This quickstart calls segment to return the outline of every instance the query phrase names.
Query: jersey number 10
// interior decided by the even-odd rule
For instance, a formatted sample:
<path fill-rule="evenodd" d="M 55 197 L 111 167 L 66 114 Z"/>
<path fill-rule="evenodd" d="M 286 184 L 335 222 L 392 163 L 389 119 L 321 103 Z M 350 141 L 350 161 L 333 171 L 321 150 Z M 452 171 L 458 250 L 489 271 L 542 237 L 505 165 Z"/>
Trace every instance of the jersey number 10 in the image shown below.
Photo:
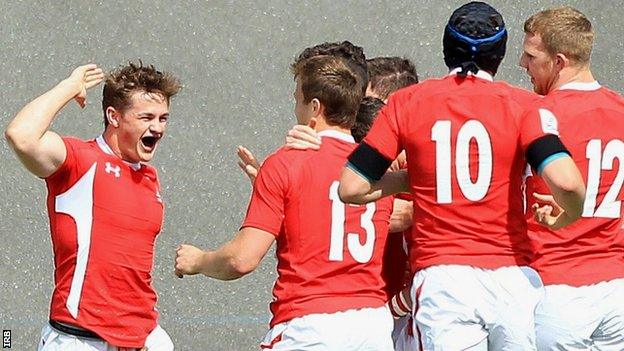
<path fill-rule="evenodd" d="M 492 148 L 489 134 L 481 122 L 474 120 L 469 120 L 460 127 L 457 137 L 455 155 L 455 166 L 457 181 L 462 193 L 467 200 L 478 201 L 485 197 L 489 188 L 492 176 Z M 437 202 L 441 204 L 451 204 L 453 197 L 452 193 L 451 168 L 452 157 L 451 144 L 451 120 L 439 120 L 433 126 L 431 132 L 431 138 L 436 144 L 436 188 Z M 475 182 L 471 181 L 470 170 L 470 143 L 473 138 L 476 142 L 478 150 L 478 174 Z"/>

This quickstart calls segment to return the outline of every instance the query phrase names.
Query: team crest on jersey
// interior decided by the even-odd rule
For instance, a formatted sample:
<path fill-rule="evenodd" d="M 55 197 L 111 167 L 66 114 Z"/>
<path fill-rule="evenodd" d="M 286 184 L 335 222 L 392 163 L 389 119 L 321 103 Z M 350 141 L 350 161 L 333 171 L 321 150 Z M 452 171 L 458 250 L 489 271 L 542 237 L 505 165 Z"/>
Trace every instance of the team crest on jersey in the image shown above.
<path fill-rule="evenodd" d="M 540 119 L 543 132 L 552 134 L 559 135 L 558 128 L 558 122 L 556 116 L 550 111 L 546 109 L 540 108 L 539 111 Z"/>
<path fill-rule="evenodd" d="M 121 176 L 121 168 L 117 165 L 113 166 L 110 162 L 106 162 L 105 165 L 105 172 L 109 174 L 114 174 L 115 177 L 118 178 Z"/>

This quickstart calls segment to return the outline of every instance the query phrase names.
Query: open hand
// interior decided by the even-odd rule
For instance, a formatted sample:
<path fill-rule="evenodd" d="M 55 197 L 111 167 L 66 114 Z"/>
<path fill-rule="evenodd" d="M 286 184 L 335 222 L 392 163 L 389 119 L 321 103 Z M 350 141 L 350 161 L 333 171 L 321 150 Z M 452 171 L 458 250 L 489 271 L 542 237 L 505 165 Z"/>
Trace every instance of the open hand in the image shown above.
<path fill-rule="evenodd" d="M 257 176 L 258 172 L 260 168 L 260 164 L 255 157 L 252 152 L 243 146 L 238 146 L 237 150 L 237 154 L 239 158 L 238 165 L 248 177 L 253 185 Z"/>
<path fill-rule="evenodd" d="M 67 79 L 73 83 L 77 84 L 79 91 L 74 98 L 80 107 L 84 108 L 86 104 L 86 91 L 102 82 L 104 79 L 104 74 L 102 69 L 98 68 L 96 64 L 87 64 L 76 68 Z"/>

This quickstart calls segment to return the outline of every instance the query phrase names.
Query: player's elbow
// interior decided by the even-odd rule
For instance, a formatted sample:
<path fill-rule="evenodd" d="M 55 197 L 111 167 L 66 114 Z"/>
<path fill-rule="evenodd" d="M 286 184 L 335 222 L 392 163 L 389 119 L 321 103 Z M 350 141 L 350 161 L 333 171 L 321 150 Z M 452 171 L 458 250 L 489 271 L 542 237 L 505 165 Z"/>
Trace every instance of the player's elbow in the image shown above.
<path fill-rule="evenodd" d="M 238 255 L 231 257 L 229 264 L 232 278 L 233 279 L 237 279 L 246 275 L 254 271 L 259 265 L 259 261 L 252 258 L 241 256 L 243 255 Z"/>
<path fill-rule="evenodd" d="M 34 143 L 25 136 L 21 128 L 17 127 L 13 125 L 9 125 L 6 129 L 4 133 L 5 138 L 11 147 L 17 152 L 26 153 L 32 148 Z"/>
<path fill-rule="evenodd" d="M 8 143 L 9 143 L 15 150 L 17 141 L 18 141 L 17 132 L 14 127 L 10 126 L 8 126 L 4 132 L 4 136 Z"/>
<path fill-rule="evenodd" d="M 338 194 L 340 199 L 343 203 L 356 204 L 361 204 L 365 203 L 364 199 L 361 193 L 361 189 L 359 189 L 358 185 L 352 182 L 348 182 L 340 181 L 338 189 Z"/>

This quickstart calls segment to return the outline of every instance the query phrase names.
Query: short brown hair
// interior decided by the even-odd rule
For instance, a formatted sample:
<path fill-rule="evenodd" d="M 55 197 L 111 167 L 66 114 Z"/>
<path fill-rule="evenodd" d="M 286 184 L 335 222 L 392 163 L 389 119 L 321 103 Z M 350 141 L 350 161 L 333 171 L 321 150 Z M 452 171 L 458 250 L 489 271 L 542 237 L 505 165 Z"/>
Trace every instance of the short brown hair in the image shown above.
<path fill-rule="evenodd" d="M 136 92 L 142 91 L 148 93 L 154 93 L 163 96 L 168 104 L 171 97 L 175 95 L 180 91 L 182 86 L 177 78 L 166 72 L 160 72 L 152 65 L 144 66 L 141 60 L 138 64 L 131 62 L 126 66 L 121 67 L 109 73 L 106 78 L 103 93 L 102 105 L 104 112 L 104 122 L 105 128 L 108 124 L 108 120 L 106 116 L 106 109 L 111 106 L 118 110 L 122 111 L 130 107 L 132 95 Z"/>
<path fill-rule="evenodd" d="M 338 57 L 344 59 L 347 64 L 353 69 L 355 73 L 359 75 L 362 80 L 363 92 L 365 93 L 369 78 L 368 74 L 366 58 L 362 47 L 355 45 L 349 41 L 345 41 L 341 42 L 326 42 L 304 49 L 295 60 L 295 64 L 299 61 L 307 59 L 316 56 L 326 55 Z"/>
<path fill-rule="evenodd" d="M 371 89 L 379 98 L 383 100 L 387 99 L 390 94 L 404 87 L 418 83 L 418 78 L 415 66 L 411 61 L 405 58 L 397 57 L 377 57 L 372 59 L 367 60 L 368 71 L 369 75 L 369 82 Z"/>
<path fill-rule="evenodd" d="M 296 78 L 300 79 L 304 102 L 308 103 L 315 98 L 319 100 L 324 107 L 324 115 L 326 122 L 330 125 L 338 126 L 349 129 L 353 126 L 358 108 L 363 96 L 361 77 L 341 58 L 323 55 L 296 61 L 291 67 L 292 72 Z"/>
<path fill-rule="evenodd" d="M 369 131 L 380 110 L 385 106 L 384 102 L 378 98 L 368 96 L 363 98 L 357 113 L 354 125 L 351 129 L 351 133 L 355 141 L 358 143 L 362 141 Z"/>
<path fill-rule="evenodd" d="M 562 6 L 545 10 L 537 13 L 527 19 L 524 25 L 525 34 L 540 35 L 546 49 L 550 54 L 554 55 L 561 53 L 577 64 L 585 65 L 589 63 L 592 49 L 594 35 L 592 25 L 588 18 L 581 12 L 569 6 Z"/>

